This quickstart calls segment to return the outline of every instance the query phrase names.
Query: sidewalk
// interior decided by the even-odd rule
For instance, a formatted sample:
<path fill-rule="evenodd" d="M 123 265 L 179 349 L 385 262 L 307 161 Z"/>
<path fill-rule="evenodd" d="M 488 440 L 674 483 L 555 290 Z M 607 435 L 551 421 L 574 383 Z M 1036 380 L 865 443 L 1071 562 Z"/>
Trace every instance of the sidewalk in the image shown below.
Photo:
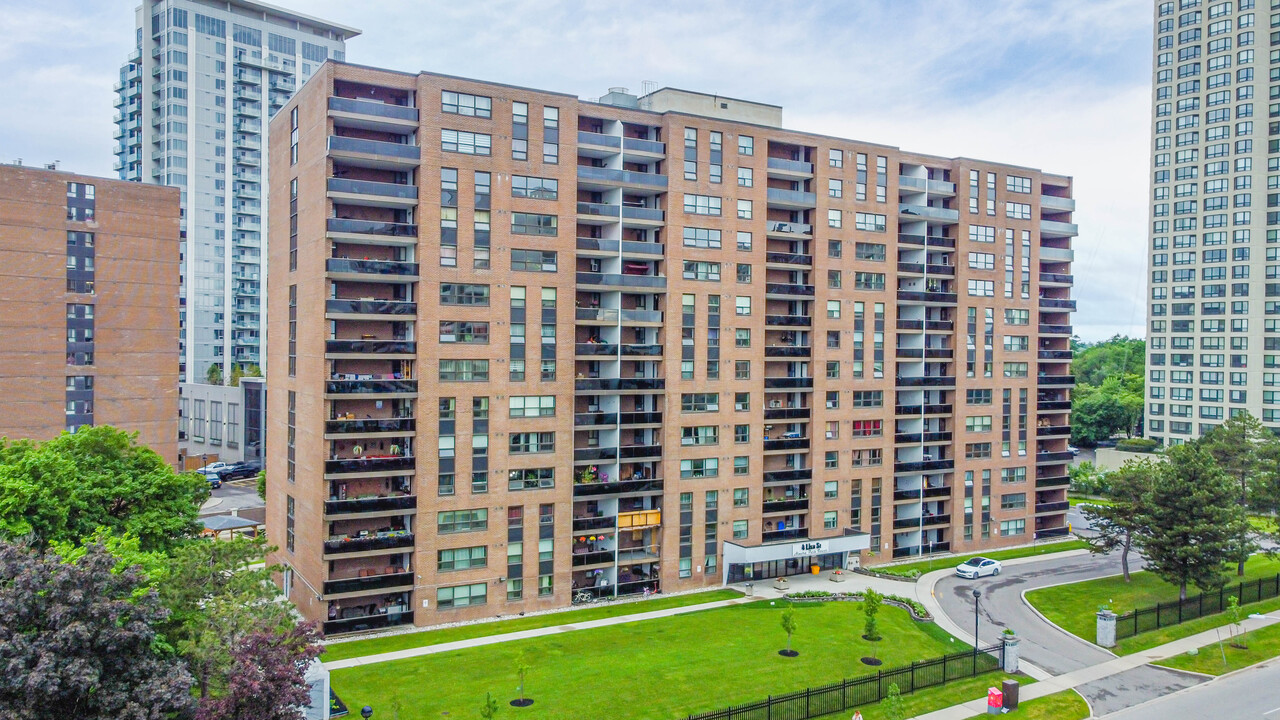
<path fill-rule="evenodd" d="M 1093 681 L 1110 676 L 1156 661 L 1183 654 L 1192 649 L 1199 648 L 1216 642 L 1219 638 L 1218 629 L 1211 629 L 1206 631 L 1137 653 L 1119 657 L 1103 663 L 1039 681 L 1020 689 L 1020 702 L 1046 696 L 1063 690 L 1072 689 Z M 986 701 L 984 697 L 915 717 L 915 720 L 964 720 L 986 712 Z M 1276 624 L 1280 619 L 1256 619 L 1248 618 L 1243 624 L 1246 631 L 1254 630 Z"/>
<path fill-rule="evenodd" d="M 571 624 L 564 624 L 509 633 L 481 637 L 335 661 L 324 663 L 325 669 L 330 671 L 353 667 L 380 663 L 469 648 L 558 634 L 572 631 L 596 628 L 666 617 L 741 604 L 761 599 L 757 597 L 744 597 L 695 605 L 625 615 Z"/>

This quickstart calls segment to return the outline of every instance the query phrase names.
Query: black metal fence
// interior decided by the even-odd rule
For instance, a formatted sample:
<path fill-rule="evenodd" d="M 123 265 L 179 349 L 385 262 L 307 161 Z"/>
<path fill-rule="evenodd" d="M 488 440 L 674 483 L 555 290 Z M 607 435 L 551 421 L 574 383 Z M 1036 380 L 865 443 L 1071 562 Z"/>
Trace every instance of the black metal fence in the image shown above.
<path fill-rule="evenodd" d="M 1235 596 L 1242 605 L 1280 596 L 1280 573 L 1273 577 L 1223 586 L 1217 590 L 1190 597 L 1182 601 L 1175 601 L 1137 609 L 1116 617 L 1116 638 L 1121 639 L 1164 627 L 1223 612 L 1226 608 L 1230 597 Z"/>
<path fill-rule="evenodd" d="M 822 686 L 810 688 L 753 702 L 688 716 L 685 720 L 804 720 L 877 703 L 887 697 L 890 685 L 897 683 L 900 694 L 905 695 L 921 689 L 940 686 L 952 681 L 973 677 L 1000 669 L 1003 665 L 1005 647 L 1004 642 L 975 651 L 956 653 Z"/>

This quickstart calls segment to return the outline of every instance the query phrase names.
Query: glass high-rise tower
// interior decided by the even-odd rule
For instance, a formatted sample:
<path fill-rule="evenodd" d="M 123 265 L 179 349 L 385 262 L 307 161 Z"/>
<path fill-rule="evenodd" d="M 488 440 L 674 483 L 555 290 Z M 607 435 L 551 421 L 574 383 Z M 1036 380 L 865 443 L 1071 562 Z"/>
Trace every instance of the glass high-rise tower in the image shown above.
<path fill-rule="evenodd" d="M 265 307 L 266 163 L 268 121 L 326 59 L 345 60 L 345 41 L 360 31 L 262 3 L 247 1 L 148 0 L 136 9 L 136 46 L 121 69 L 117 92 L 116 169 L 122 179 L 180 187 L 183 215 L 181 345 L 182 378 L 202 382 L 214 364 L 226 375 L 235 367 L 263 366 L 263 311 Z"/>

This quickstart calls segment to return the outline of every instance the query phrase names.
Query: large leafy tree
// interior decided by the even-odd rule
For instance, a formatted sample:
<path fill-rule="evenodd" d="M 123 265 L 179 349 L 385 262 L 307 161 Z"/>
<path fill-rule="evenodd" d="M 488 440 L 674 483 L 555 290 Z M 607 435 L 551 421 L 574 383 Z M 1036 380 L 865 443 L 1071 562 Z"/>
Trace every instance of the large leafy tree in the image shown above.
<path fill-rule="evenodd" d="M 1077 383 L 1072 396 L 1072 412 L 1073 442 L 1087 446 L 1094 445 L 1121 431 L 1133 435 L 1141 425 L 1144 401 L 1144 380 L 1145 344 L 1143 340 L 1116 336 L 1107 341 L 1091 344 L 1073 343 L 1074 359 L 1071 367 Z"/>
<path fill-rule="evenodd" d="M 1246 516 L 1237 499 L 1234 483 L 1219 467 L 1209 452 L 1198 443 L 1170 447 L 1165 453 L 1167 460 L 1155 475 L 1141 519 L 1141 545 L 1148 569 L 1169 583 L 1178 586 L 1180 599 L 1186 599 L 1189 584 L 1205 590 L 1222 585 L 1222 566 L 1250 550 L 1247 546 Z"/>
<path fill-rule="evenodd" d="M 187 715 L 192 710 L 191 677 L 179 659 L 160 651 L 154 627 L 166 614 L 153 593 L 136 595 L 142 582 L 136 568 L 118 569 L 118 559 L 99 545 L 89 547 L 72 563 L 55 554 L 0 540 L 0 685 L 0 713 L 9 720 L 118 720 L 122 718 L 160 719 Z"/>
<path fill-rule="evenodd" d="M 104 528 L 112 534 L 129 534 L 137 538 L 141 551 L 166 550 L 199 533 L 200 527 L 197 517 L 200 506 L 209 497 L 208 483 L 194 474 L 178 474 L 160 455 L 136 442 L 136 433 L 127 433 L 108 426 L 83 428 L 39 444 L 25 439 L 10 443 L 0 438 L 0 536 L 12 538 L 31 536 L 41 546 L 54 542 L 78 542 Z"/>
<path fill-rule="evenodd" d="M 1154 480 L 1161 471 L 1157 463 L 1149 459 L 1130 460 L 1120 468 L 1108 474 L 1108 505 L 1089 505 L 1083 507 L 1083 513 L 1093 527 L 1094 534 L 1083 536 L 1093 553 L 1104 554 L 1119 550 L 1125 582 L 1130 581 L 1129 553 L 1134 548 L 1135 540 L 1140 544 L 1143 538 L 1145 518 L 1150 514 L 1149 499 Z"/>
<path fill-rule="evenodd" d="M 197 720 L 296 720 L 299 716 L 297 708 L 309 702 L 309 690 L 305 678 L 307 667 L 322 651 L 315 624 L 305 623 L 280 632 L 259 628 L 246 633 L 236 642 L 224 692 L 202 701 Z"/>
<path fill-rule="evenodd" d="M 1129 427 L 1129 415 L 1124 406 L 1117 397 L 1098 390 L 1094 390 L 1073 402 L 1071 419 L 1072 441 L 1077 444 L 1085 446 L 1093 446 L 1109 438 L 1114 434 Z"/>

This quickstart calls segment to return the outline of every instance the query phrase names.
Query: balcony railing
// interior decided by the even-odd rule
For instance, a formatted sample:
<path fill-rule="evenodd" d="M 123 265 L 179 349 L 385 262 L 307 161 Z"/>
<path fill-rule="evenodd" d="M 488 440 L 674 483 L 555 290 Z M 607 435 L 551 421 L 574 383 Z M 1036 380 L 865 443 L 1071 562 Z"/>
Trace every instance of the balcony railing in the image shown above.
<path fill-rule="evenodd" d="M 1071 285 L 1073 282 L 1073 276 L 1069 274 L 1053 273 L 1040 272 L 1039 275 L 1039 281 L 1042 283 Z"/>
<path fill-rule="evenodd" d="M 660 243 L 648 242 L 624 241 L 596 238 L 576 238 L 578 250 L 596 251 L 616 254 L 620 252 L 627 254 L 638 254 L 660 256 L 664 255 L 664 245 Z"/>
<path fill-rule="evenodd" d="M 383 300 L 328 299 L 326 303 L 326 312 L 337 314 L 362 314 L 400 316 L 416 316 L 416 303 L 410 302 Z"/>
<path fill-rule="evenodd" d="M 816 193 L 772 188 L 766 188 L 766 199 L 768 204 L 790 207 L 804 207 L 809 208 L 816 207 Z"/>
<path fill-rule="evenodd" d="M 812 468 L 797 469 L 773 471 L 765 471 L 763 474 L 763 481 L 767 483 L 774 482 L 783 482 L 808 481 L 812 479 Z"/>
<path fill-rule="evenodd" d="M 585 131 L 578 131 L 577 136 L 578 145 L 586 145 L 616 149 L 621 149 L 621 137 Z"/>
<path fill-rule="evenodd" d="M 371 630 L 397 626 L 413 624 L 413 611 L 379 614 L 335 620 L 325 621 L 323 625 L 324 635 L 330 635 Z"/>
<path fill-rule="evenodd" d="M 942 222 L 959 222 L 959 213 L 957 209 L 942 208 L 902 203 L 899 207 L 899 215 L 911 218 L 916 218 Z"/>
<path fill-rule="evenodd" d="M 1077 310 L 1077 301 L 1070 299 L 1039 298 L 1039 307 L 1043 309 L 1057 309 L 1071 311 Z"/>
<path fill-rule="evenodd" d="M 762 532 L 762 542 L 769 542 L 788 541 L 808 538 L 808 528 L 783 529 L 785 530 L 768 531 Z"/>
<path fill-rule="evenodd" d="M 950 520 L 950 516 L 945 514 L 940 515 L 920 516 L 918 517 L 894 519 L 892 528 L 897 529 L 922 527 L 928 527 L 949 524 Z"/>
<path fill-rule="evenodd" d="M 1073 403 L 1069 400 L 1042 400 L 1037 402 L 1037 410 L 1042 411 L 1047 411 L 1070 410 Z"/>
<path fill-rule="evenodd" d="M 384 550 L 410 547 L 414 546 L 414 534 L 403 531 L 393 531 L 395 534 L 386 534 L 372 537 L 356 538 L 351 537 L 330 539 L 324 542 L 324 554 L 338 554 Z"/>
<path fill-rule="evenodd" d="M 770 263 L 803 266 L 813 266 L 813 256 L 805 254 L 786 253 L 780 252 L 766 252 L 766 262 Z"/>
<path fill-rule="evenodd" d="M 1038 464 L 1045 463 L 1067 462 L 1073 459 L 1073 454 L 1069 451 L 1052 451 L 1050 452 L 1038 452 L 1035 457 Z"/>
<path fill-rule="evenodd" d="M 1038 426 L 1036 429 L 1036 435 L 1039 437 L 1052 437 L 1069 436 L 1071 433 L 1071 427 L 1068 425 L 1062 425 L 1058 426 Z"/>
<path fill-rule="evenodd" d="M 644 510 L 640 511 L 623 512 L 619 513 L 617 520 L 617 526 L 619 529 L 653 527 L 661 524 L 661 510 Z"/>
<path fill-rule="evenodd" d="M 629 151 L 642 152 L 661 155 L 665 154 L 665 143 L 639 138 L 623 137 L 623 148 Z"/>
<path fill-rule="evenodd" d="M 573 492 L 574 498 L 616 494 L 657 493 L 663 492 L 663 481 L 659 479 L 649 479 L 647 480 L 617 481 L 586 483 L 575 483 Z"/>
<path fill-rule="evenodd" d="M 913 377 L 896 377 L 896 385 L 899 387 L 953 387 L 955 384 L 955 376 L 915 376 Z"/>
<path fill-rule="evenodd" d="M 371 380 L 330 380 L 326 382 L 325 393 L 330 394 L 377 394 L 400 393 L 417 393 L 417 381 L 400 379 L 382 380 Z"/>
<path fill-rule="evenodd" d="M 621 460 L 632 460 L 640 458 L 660 458 L 662 455 L 662 445 L 623 445 L 618 448 L 618 458 Z"/>
<path fill-rule="evenodd" d="M 572 553 L 572 567 L 578 567 L 610 563 L 615 561 L 615 551 L 598 551 L 600 552 Z"/>
<path fill-rule="evenodd" d="M 333 474 L 373 472 L 391 472 L 408 470 L 412 471 L 415 466 L 415 457 L 368 457 L 326 460 L 325 465 L 325 474 Z"/>
<path fill-rule="evenodd" d="M 802 327 L 806 327 L 812 325 L 812 320 L 809 316 L 786 315 L 766 315 L 765 319 L 766 325 L 773 326 Z"/>
<path fill-rule="evenodd" d="M 575 355 L 582 356 L 617 356 L 619 346 L 615 344 L 603 343 L 575 343 Z"/>
<path fill-rule="evenodd" d="M 325 434 L 334 434 L 381 433 L 400 432 L 411 433 L 415 431 L 415 418 L 367 419 L 351 419 L 327 420 L 325 426 Z"/>
<path fill-rule="evenodd" d="M 1037 384 L 1047 386 L 1075 385 L 1075 376 L 1071 375 L 1046 375 L 1037 375 Z"/>
<path fill-rule="evenodd" d="M 812 163 L 805 162 L 773 157 L 767 157 L 767 169 L 795 173 L 812 175 L 814 171 L 814 167 Z"/>
<path fill-rule="evenodd" d="M 599 391 L 660 390 L 665 389 L 665 379 L 645 378 L 591 378 L 575 380 L 575 391 Z"/>
<path fill-rule="evenodd" d="M 812 409 L 808 407 L 803 407 L 799 408 L 766 408 L 764 412 L 764 420 L 785 420 L 810 419 L 812 415 Z"/>
<path fill-rule="evenodd" d="M 950 304 L 954 304 L 958 301 L 956 293 L 898 290 L 896 294 L 897 298 L 900 302 L 926 302 Z"/>
<path fill-rule="evenodd" d="M 333 515 L 378 512 L 406 510 L 416 509 L 417 500 L 416 496 L 395 496 L 389 497 L 366 498 L 343 500 L 331 500 L 325 502 L 324 511 L 326 515 Z"/>
<path fill-rule="evenodd" d="M 330 192 L 372 196 L 377 197 L 413 200 L 418 199 L 418 187 L 411 185 L 393 183 L 337 178 L 327 178 L 327 188 Z"/>
<path fill-rule="evenodd" d="M 1040 350 L 1038 353 L 1038 359 L 1043 360 L 1060 360 L 1069 361 L 1073 359 L 1073 352 L 1070 350 Z"/>
<path fill-rule="evenodd" d="M 623 412 L 618 414 L 618 424 L 623 425 L 661 424 L 663 419 L 663 412 Z"/>
<path fill-rule="evenodd" d="M 1072 335 L 1072 326 L 1068 325 L 1048 325 L 1043 324 L 1039 325 L 1039 334 L 1046 335 Z"/>
<path fill-rule="evenodd" d="M 573 517 L 572 529 L 575 533 L 599 530 L 613 530 L 616 526 L 617 518 L 613 516 L 601 516 L 597 517 Z"/>
<path fill-rule="evenodd" d="M 626 205 L 618 205 L 601 203 L 577 202 L 577 214 L 581 215 L 637 220 L 661 222 L 665 220 L 665 212 L 659 209 Z"/>
<path fill-rule="evenodd" d="M 896 443 L 933 443 L 950 442 L 952 439 L 952 432 L 923 432 L 919 433 L 897 433 L 894 437 Z"/>
<path fill-rule="evenodd" d="M 414 224 L 387 222 L 341 218 L 327 218 L 327 230 L 331 233 L 339 233 L 402 237 L 418 237 L 418 226 Z"/>
<path fill-rule="evenodd" d="M 611 286 L 624 287 L 651 288 L 667 288 L 667 279 L 663 276 L 658 276 L 623 274 L 578 272 L 576 276 L 577 284 L 582 285 Z"/>
<path fill-rule="evenodd" d="M 928 236 L 916 234 L 900 233 L 898 237 L 900 243 L 904 244 L 943 248 L 955 248 L 955 239 L 942 236 Z"/>
<path fill-rule="evenodd" d="M 618 451 L 617 447 L 584 447 L 584 448 L 574 448 L 574 462 L 584 462 L 610 460 L 616 460 L 618 456 Z"/>
<path fill-rule="evenodd" d="M 413 145 L 340 136 L 329 136 L 329 151 L 381 156 L 416 162 L 420 160 L 421 148 Z"/>
<path fill-rule="evenodd" d="M 952 410 L 952 404 L 930 404 L 926 405 L 899 405 L 895 407 L 895 414 L 899 416 L 912 416 L 946 414 L 951 414 Z"/>
<path fill-rule="evenodd" d="M 658 357 L 662 356 L 663 352 L 663 346 L 658 344 L 624 344 L 620 346 L 620 354 L 623 356 L 635 356 Z"/>
<path fill-rule="evenodd" d="M 579 180 L 595 181 L 631 185 L 640 185 L 658 188 L 665 188 L 668 184 L 668 179 L 665 175 L 617 169 L 592 167 L 579 165 L 577 169 L 577 175 Z"/>
<path fill-rule="evenodd" d="M 780 358 L 791 357 L 810 357 L 812 354 L 812 346 L 765 346 L 765 357 L 776 357 Z"/>
<path fill-rule="evenodd" d="M 1054 476 L 1037 477 L 1035 483 L 1037 489 L 1057 487 L 1070 486 L 1070 476 L 1066 475 L 1052 475 Z"/>
<path fill-rule="evenodd" d="M 660 311 L 634 310 L 621 310 L 614 308 L 575 308 L 575 319 L 581 321 L 594 321 L 606 323 L 616 323 L 620 321 L 624 323 L 662 323 L 664 314 Z"/>
<path fill-rule="evenodd" d="M 326 345 L 326 353 L 411 354 L 416 354 L 416 342 L 408 341 L 382 340 L 327 340 Z"/>
<path fill-rule="evenodd" d="M 360 260 L 340 258 L 328 258 L 326 262 L 326 270 L 331 273 L 389 276 L 418 276 L 419 267 L 417 263 L 379 260 Z"/>
<path fill-rule="evenodd" d="M 772 234 L 807 236 L 812 235 L 813 231 L 812 224 L 791 222 L 769 221 L 766 224 L 767 233 Z"/>
<path fill-rule="evenodd" d="M 905 500 L 916 500 L 937 498 L 944 497 L 950 497 L 952 493 L 952 489 L 946 486 L 934 487 L 926 486 L 920 489 L 900 490 L 894 490 L 893 497 L 894 501 Z"/>
<path fill-rule="evenodd" d="M 771 500 L 764 501 L 762 505 L 762 513 L 768 513 L 783 512 L 806 511 L 809 509 L 809 502 L 808 498 L 801 498 L 799 499 Z"/>
<path fill-rule="evenodd" d="M 904 462 L 895 462 L 894 467 L 895 472 L 924 472 L 953 469 L 954 465 L 954 459 L 941 459 L 937 460 L 931 460 Z"/>
<path fill-rule="evenodd" d="M 813 387 L 813 377 L 765 377 L 763 386 L 767 389 L 804 389 Z"/>
<path fill-rule="evenodd" d="M 325 581 L 323 585 L 323 595 L 333 595 L 360 592 L 369 592 L 391 588 L 412 589 L 415 580 L 412 571 L 395 573 L 364 577 Z"/>
<path fill-rule="evenodd" d="M 592 413 L 576 413 L 574 416 L 574 426 L 579 427 L 608 426 L 617 425 L 618 413 L 612 413 L 594 412 Z"/>
<path fill-rule="evenodd" d="M 783 438 L 779 439 L 766 439 L 762 442 L 764 451 L 796 450 L 807 449 L 811 446 L 810 438 Z"/>
<path fill-rule="evenodd" d="M 797 296 L 815 296 L 815 286 L 806 284 L 766 283 L 766 294 Z"/>
<path fill-rule="evenodd" d="M 328 108 L 335 111 L 374 116 L 384 118 L 417 122 L 420 117 L 417 108 L 360 99 L 337 97 L 330 97 L 328 101 Z"/>
<path fill-rule="evenodd" d="M 1060 501 L 1058 502 L 1037 503 L 1035 506 L 1035 514 L 1048 513 L 1065 512 L 1069 507 L 1069 501 Z"/>

